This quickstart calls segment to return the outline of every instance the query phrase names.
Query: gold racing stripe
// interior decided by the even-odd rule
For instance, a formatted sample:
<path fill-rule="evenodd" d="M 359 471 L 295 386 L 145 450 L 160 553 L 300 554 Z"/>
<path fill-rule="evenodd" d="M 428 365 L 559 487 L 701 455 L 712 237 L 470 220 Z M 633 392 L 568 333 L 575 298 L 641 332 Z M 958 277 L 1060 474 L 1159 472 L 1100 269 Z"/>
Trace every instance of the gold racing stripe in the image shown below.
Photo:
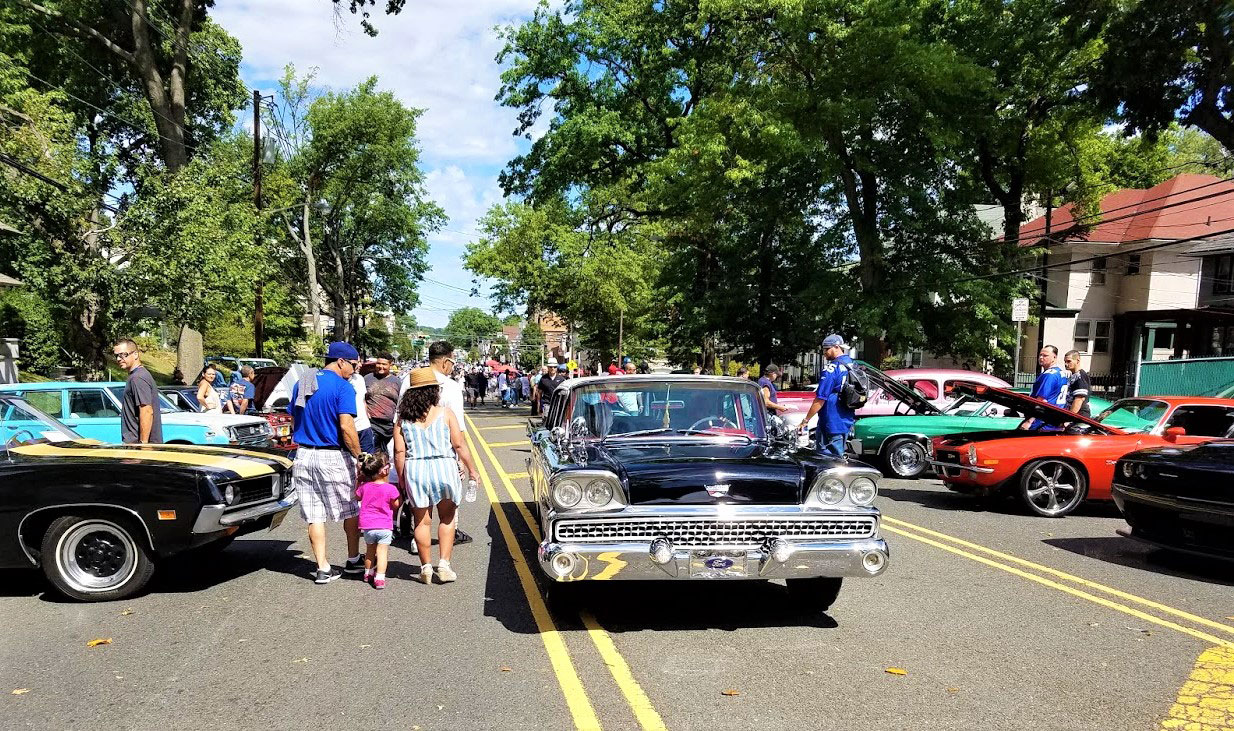
<path fill-rule="evenodd" d="M 238 455 L 268 460 L 272 461 L 288 469 L 292 468 L 294 462 L 289 458 L 279 455 L 251 451 L 238 448 L 209 445 L 175 444 L 150 445 L 157 450 L 180 450 L 192 452 L 205 452 L 218 454 L 223 456 Z"/>
<path fill-rule="evenodd" d="M 171 463 L 182 465 L 208 467 L 234 472 L 242 478 L 258 477 L 272 474 L 276 471 L 269 465 L 242 458 L 183 452 L 177 452 L 149 447 L 143 448 L 129 448 L 125 447 L 101 448 L 58 447 L 54 443 L 13 447 L 10 452 L 27 456 L 44 457 L 84 457 L 140 460 Z"/>

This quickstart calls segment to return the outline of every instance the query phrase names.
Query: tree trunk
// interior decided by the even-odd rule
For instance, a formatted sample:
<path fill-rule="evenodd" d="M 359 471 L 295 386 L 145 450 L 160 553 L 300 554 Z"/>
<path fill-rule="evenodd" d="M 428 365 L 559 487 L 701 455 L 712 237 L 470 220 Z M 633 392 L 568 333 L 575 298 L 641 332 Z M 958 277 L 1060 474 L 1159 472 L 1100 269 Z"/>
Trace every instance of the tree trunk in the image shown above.
<path fill-rule="evenodd" d="M 336 246 L 327 244 L 333 256 L 337 285 L 330 291 L 334 321 L 334 339 L 347 341 L 350 335 L 346 312 L 344 293 L 346 279 L 342 257 Z M 331 237 L 327 235 L 327 243 Z"/>
<path fill-rule="evenodd" d="M 853 223 L 854 236 L 858 245 L 859 260 L 858 271 L 863 293 L 868 298 L 876 298 L 884 284 L 884 248 L 877 226 L 878 182 L 874 173 L 861 170 L 841 133 L 837 132 L 827 135 L 827 143 L 840 161 L 839 172 L 847 208 Z M 881 361 L 884 350 L 884 342 L 881 333 L 866 333 L 863 339 L 861 357 L 877 366 Z"/>
<path fill-rule="evenodd" d="M 301 248 L 306 260 L 308 295 L 308 306 L 313 334 L 316 338 L 322 334 L 319 312 L 320 298 L 321 294 L 316 271 L 316 261 L 312 246 L 309 214 L 310 208 L 309 196 L 306 195 L 302 208 L 302 234 L 300 240 Z"/>
<path fill-rule="evenodd" d="M 774 287 L 774 276 L 776 259 L 772 244 L 775 234 L 773 225 L 772 230 L 765 232 L 760 236 L 758 256 L 759 265 L 758 274 L 758 285 L 755 326 L 753 333 L 753 343 L 761 371 L 773 361 L 771 352 L 773 329 L 771 323 L 772 291 Z"/>

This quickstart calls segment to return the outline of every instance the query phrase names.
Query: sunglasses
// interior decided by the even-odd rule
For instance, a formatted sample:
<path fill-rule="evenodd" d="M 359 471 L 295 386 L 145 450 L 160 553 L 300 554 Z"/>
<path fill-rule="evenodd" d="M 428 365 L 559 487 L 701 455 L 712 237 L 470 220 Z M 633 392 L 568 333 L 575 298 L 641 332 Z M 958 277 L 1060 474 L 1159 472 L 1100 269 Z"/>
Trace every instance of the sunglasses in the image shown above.
<path fill-rule="evenodd" d="M 123 360 L 133 355 L 137 351 L 130 351 L 128 352 L 113 352 L 113 355 L 116 360 Z"/>

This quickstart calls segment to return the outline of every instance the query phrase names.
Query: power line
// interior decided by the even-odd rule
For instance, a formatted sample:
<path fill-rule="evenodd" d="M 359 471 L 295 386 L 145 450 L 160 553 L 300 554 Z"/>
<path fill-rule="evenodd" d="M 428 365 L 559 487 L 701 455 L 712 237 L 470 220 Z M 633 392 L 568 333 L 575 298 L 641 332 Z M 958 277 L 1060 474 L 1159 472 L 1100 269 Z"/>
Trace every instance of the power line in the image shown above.
<path fill-rule="evenodd" d="M 0 153 L 0 162 L 8 165 L 21 172 L 37 179 L 63 192 L 69 192 L 67 184 L 44 175 L 20 162 L 4 153 Z M 97 205 L 102 208 L 116 214 L 120 213 L 119 209 L 100 201 Z"/>

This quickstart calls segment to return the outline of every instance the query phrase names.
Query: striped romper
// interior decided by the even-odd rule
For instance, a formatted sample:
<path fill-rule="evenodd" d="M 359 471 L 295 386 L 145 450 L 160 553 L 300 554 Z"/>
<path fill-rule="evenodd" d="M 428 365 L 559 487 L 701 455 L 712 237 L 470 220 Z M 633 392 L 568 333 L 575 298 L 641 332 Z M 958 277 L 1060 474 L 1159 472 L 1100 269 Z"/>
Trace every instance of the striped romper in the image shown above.
<path fill-rule="evenodd" d="M 407 451 L 403 480 L 403 488 L 414 506 L 418 508 L 429 508 L 444 500 L 450 500 L 457 504 L 461 501 L 461 490 L 458 465 L 450 439 L 449 426 L 444 411 L 433 422 L 422 427 L 418 423 L 400 422 Z"/>

